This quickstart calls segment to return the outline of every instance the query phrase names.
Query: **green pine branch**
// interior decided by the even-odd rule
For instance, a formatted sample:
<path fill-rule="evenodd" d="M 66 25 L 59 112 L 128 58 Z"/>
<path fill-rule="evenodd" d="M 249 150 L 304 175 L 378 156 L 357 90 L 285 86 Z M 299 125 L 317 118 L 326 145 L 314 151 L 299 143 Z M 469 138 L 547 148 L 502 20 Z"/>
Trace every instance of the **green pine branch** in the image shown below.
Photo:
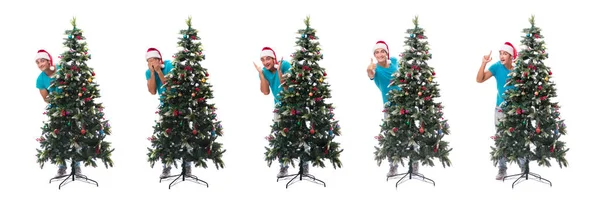
<path fill-rule="evenodd" d="M 343 150 L 338 143 L 333 139 L 341 134 L 338 122 L 334 117 L 334 108 L 331 103 L 327 103 L 326 99 L 331 97 L 330 86 L 327 82 L 327 74 L 325 69 L 317 63 L 323 58 L 315 29 L 310 27 L 310 17 L 307 17 L 304 22 L 307 28 L 298 30 L 299 36 L 296 42 L 298 49 L 293 55 L 293 59 L 290 63 L 284 60 L 282 64 L 283 79 L 281 92 L 275 95 L 280 97 L 281 104 L 276 106 L 274 113 L 279 116 L 279 120 L 273 120 L 271 127 L 271 132 L 266 138 L 269 144 L 265 149 L 265 159 L 269 167 L 275 161 L 288 165 L 295 166 L 295 159 L 302 159 L 316 167 L 325 167 L 325 160 L 330 160 L 335 169 L 342 166 L 339 156 Z"/>

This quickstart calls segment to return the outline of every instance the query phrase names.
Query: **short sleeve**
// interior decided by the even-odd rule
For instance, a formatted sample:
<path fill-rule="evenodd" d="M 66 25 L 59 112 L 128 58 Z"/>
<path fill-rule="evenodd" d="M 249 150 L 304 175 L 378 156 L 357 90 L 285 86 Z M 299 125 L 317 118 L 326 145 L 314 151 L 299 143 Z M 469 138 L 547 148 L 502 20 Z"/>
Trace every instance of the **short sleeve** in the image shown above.
<path fill-rule="evenodd" d="M 282 74 L 284 74 L 290 71 L 291 65 L 288 61 L 284 60 L 282 62 L 281 71 L 282 69 Z"/>
<path fill-rule="evenodd" d="M 171 61 L 167 60 L 166 62 L 165 60 L 164 66 L 165 64 L 165 68 L 163 72 L 163 73 L 165 76 L 169 73 L 171 72 L 174 67 L 173 68 L 173 63 Z"/>
<path fill-rule="evenodd" d="M 151 70 L 147 69 L 145 74 L 146 76 L 146 80 L 149 80 L 150 78 L 150 74 L 151 76 L 150 71 Z"/>
<path fill-rule="evenodd" d="M 501 62 L 498 62 L 494 63 L 494 64 L 490 66 L 488 70 L 490 71 L 493 76 L 495 76 L 497 72 L 498 67 L 500 63 Z"/>
<path fill-rule="evenodd" d="M 41 73 L 40 76 L 39 75 L 36 81 L 36 88 L 40 90 L 44 90 L 45 89 L 47 90 L 49 86 L 48 85 L 48 84 L 44 82 L 45 80 L 44 81 L 43 77 Z"/>
<path fill-rule="evenodd" d="M 41 81 L 41 76 L 37 76 L 39 77 L 36 79 L 36 88 L 42 90 L 40 89 L 45 89 L 42 82 Z"/>

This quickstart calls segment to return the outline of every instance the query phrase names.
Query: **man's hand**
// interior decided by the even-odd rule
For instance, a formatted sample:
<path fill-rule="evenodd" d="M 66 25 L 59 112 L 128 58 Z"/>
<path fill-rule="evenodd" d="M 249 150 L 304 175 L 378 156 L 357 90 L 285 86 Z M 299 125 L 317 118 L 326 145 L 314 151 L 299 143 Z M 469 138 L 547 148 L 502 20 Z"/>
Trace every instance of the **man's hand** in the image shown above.
<path fill-rule="evenodd" d="M 373 58 L 371 58 L 371 62 L 367 68 L 367 71 L 369 78 L 373 79 L 371 78 L 373 78 L 375 73 L 376 65 L 373 60 Z"/>
<path fill-rule="evenodd" d="M 260 67 L 254 62 L 253 62 L 255 69 L 256 67 L 257 72 L 261 73 L 262 71 L 261 67 Z"/>
<path fill-rule="evenodd" d="M 283 59 L 282 57 L 281 61 L 277 62 L 277 60 L 275 60 L 275 64 L 279 66 L 278 67 L 277 69 L 280 73 L 281 72 L 282 62 L 283 64 Z"/>
<path fill-rule="evenodd" d="M 488 63 L 492 60 L 491 55 L 492 51 L 491 50 L 489 54 L 484 56 L 482 62 L 482 63 L 486 64 Z"/>
<path fill-rule="evenodd" d="M 149 69 L 151 73 L 151 75 L 155 72 L 154 65 L 152 62 L 148 62 L 147 64 Z"/>

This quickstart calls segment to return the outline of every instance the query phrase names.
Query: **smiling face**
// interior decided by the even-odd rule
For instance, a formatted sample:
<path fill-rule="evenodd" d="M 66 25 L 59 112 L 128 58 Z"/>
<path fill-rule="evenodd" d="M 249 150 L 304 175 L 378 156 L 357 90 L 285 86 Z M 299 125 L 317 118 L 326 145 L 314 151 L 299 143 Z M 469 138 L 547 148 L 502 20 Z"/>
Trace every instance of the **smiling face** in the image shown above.
<path fill-rule="evenodd" d="M 513 60 L 512 55 L 511 55 L 507 52 L 502 50 L 500 51 L 499 52 L 500 60 L 503 65 L 511 64 Z"/>
<path fill-rule="evenodd" d="M 50 68 L 50 64 L 49 60 L 42 58 L 36 60 L 36 63 L 39 69 L 42 71 L 46 70 Z"/>
<path fill-rule="evenodd" d="M 267 56 L 262 56 L 264 57 L 260 57 L 262 58 L 260 59 L 262 63 L 265 68 L 271 70 L 273 68 L 274 68 L 275 63 L 274 63 L 275 61 L 273 57 Z"/>
<path fill-rule="evenodd" d="M 386 63 L 388 58 L 388 53 L 383 49 L 380 48 L 375 50 L 374 55 L 378 63 Z"/>

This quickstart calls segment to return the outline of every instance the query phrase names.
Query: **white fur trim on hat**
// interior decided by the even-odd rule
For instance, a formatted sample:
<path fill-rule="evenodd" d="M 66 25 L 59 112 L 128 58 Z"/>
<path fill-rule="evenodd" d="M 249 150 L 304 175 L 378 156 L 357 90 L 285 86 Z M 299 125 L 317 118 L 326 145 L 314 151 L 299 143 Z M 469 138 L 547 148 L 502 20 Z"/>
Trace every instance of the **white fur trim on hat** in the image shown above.
<path fill-rule="evenodd" d="M 513 52 L 513 48 L 511 46 L 507 45 L 502 45 L 499 50 L 502 51 L 504 51 L 508 53 L 512 56 L 514 56 Z"/>
<path fill-rule="evenodd" d="M 35 60 L 37 60 L 41 58 L 45 59 L 50 60 L 50 59 L 49 55 L 45 52 L 38 52 L 35 58 Z"/>
<path fill-rule="evenodd" d="M 389 55 L 389 50 L 387 45 L 384 43 L 377 43 L 373 48 L 373 52 L 374 52 L 378 49 L 384 49 Z"/>
<path fill-rule="evenodd" d="M 164 68 L 164 61 L 160 52 L 158 49 L 154 48 L 149 48 L 147 51 L 146 55 L 145 57 L 147 61 L 150 58 L 156 58 L 160 59 L 161 63 L 161 68 Z"/>
<path fill-rule="evenodd" d="M 146 53 L 146 57 L 145 57 L 146 59 L 153 58 L 157 58 L 162 60 L 162 58 L 158 52 L 159 51 L 155 51 L 153 50 L 151 51 L 150 51 Z"/>
<path fill-rule="evenodd" d="M 264 47 L 261 52 L 260 56 L 261 58 L 266 56 L 271 57 L 275 59 L 276 59 L 276 55 L 274 51 L 274 50 L 269 47 Z"/>

